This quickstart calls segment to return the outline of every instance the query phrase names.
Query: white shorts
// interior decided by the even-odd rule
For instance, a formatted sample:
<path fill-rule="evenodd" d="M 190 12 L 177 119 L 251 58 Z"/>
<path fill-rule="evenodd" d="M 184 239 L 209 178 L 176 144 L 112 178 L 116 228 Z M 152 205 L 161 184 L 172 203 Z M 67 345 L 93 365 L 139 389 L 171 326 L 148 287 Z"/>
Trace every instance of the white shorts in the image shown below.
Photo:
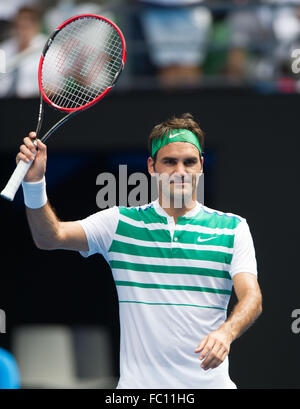
<path fill-rule="evenodd" d="M 144 8 L 141 13 L 141 19 L 142 25 L 148 45 L 151 60 L 157 67 L 165 67 L 171 65 L 200 65 L 203 61 L 206 55 L 207 45 L 212 24 L 212 16 L 210 11 L 204 7 L 200 6 L 180 7 L 156 7 L 150 6 Z"/>

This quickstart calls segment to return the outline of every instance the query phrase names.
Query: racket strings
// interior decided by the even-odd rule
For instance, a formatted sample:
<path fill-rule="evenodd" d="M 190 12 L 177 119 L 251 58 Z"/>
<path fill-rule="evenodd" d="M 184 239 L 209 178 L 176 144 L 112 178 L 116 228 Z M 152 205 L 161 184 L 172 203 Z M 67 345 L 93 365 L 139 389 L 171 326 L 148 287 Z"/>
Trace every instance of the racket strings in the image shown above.
<path fill-rule="evenodd" d="M 70 23 L 60 30 L 54 38 L 45 55 L 42 70 L 42 86 L 45 93 L 52 103 L 60 107 L 73 109 L 81 107 L 91 102 L 96 98 L 110 86 L 111 86 L 122 67 L 123 45 L 122 40 L 117 30 L 110 24 L 104 20 L 91 17 L 84 17 Z"/>
<path fill-rule="evenodd" d="M 73 67 L 69 68 L 69 72 L 64 72 L 64 77 L 70 78 L 74 78 L 75 82 L 70 82 L 68 88 L 63 90 L 66 91 L 66 95 L 64 95 L 65 98 L 70 96 L 70 94 L 74 93 L 74 84 L 76 85 L 75 90 L 76 88 L 77 93 L 80 103 L 85 101 L 81 101 L 84 95 L 87 94 L 93 99 L 94 95 L 92 94 L 97 94 L 98 89 L 92 89 L 94 88 L 88 89 L 85 83 L 90 81 L 85 81 L 85 77 L 87 77 L 92 73 L 84 70 L 83 61 L 84 57 L 86 57 L 90 50 L 92 52 L 91 47 L 83 46 L 78 53 L 71 53 L 71 57 L 73 57 Z M 104 70 L 104 75 L 100 78 L 100 82 L 104 82 L 103 87 L 105 88 L 110 84 L 105 82 L 105 78 L 107 74 Z M 97 67 L 97 63 L 93 65 Z M 83 88 L 79 87 L 83 84 Z M 86 67 L 89 65 L 85 63 Z"/>
<path fill-rule="evenodd" d="M 67 107 L 79 106 L 94 99 L 99 93 L 99 83 L 100 85 L 100 92 L 107 88 L 110 84 L 111 79 L 108 76 L 107 70 L 104 67 L 103 72 L 98 81 L 98 87 L 93 87 L 90 83 L 92 75 L 95 77 L 95 68 L 98 64 L 94 62 L 92 70 L 88 71 L 84 69 L 83 61 L 92 50 L 87 47 L 83 47 L 78 55 L 75 55 L 73 60 L 74 66 L 65 73 L 64 77 L 72 80 L 67 82 L 67 86 L 64 86 L 63 90 L 58 85 L 56 98 L 52 101 L 58 105 L 63 105 Z M 99 71 L 101 71 L 101 67 L 98 63 Z M 85 67 L 89 66 L 85 63 Z"/>

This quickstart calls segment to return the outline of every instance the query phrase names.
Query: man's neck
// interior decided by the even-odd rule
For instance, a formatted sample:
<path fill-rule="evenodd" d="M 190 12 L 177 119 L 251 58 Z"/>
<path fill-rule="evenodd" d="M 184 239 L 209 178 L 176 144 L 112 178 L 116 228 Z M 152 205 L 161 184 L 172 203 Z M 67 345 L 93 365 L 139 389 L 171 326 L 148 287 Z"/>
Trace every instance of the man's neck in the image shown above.
<path fill-rule="evenodd" d="M 174 201 L 170 200 L 170 206 L 168 207 L 164 207 L 163 204 L 163 200 L 161 196 L 159 198 L 159 204 L 168 215 L 174 218 L 175 223 L 177 223 L 178 217 L 182 217 L 183 216 L 188 212 L 192 210 L 197 204 L 197 203 L 196 199 L 192 198 L 191 199 L 188 203 L 183 203 L 183 207 L 174 206 Z"/>

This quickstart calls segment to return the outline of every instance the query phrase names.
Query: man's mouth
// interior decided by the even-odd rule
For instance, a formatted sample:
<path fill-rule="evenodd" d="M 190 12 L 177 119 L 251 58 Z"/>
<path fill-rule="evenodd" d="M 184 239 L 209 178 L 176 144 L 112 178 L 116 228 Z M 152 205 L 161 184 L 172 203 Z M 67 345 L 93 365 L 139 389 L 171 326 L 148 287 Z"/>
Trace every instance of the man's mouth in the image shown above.
<path fill-rule="evenodd" d="M 182 181 L 170 181 L 170 184 L 180 185 L 189 184 L 192 182 Z"/>

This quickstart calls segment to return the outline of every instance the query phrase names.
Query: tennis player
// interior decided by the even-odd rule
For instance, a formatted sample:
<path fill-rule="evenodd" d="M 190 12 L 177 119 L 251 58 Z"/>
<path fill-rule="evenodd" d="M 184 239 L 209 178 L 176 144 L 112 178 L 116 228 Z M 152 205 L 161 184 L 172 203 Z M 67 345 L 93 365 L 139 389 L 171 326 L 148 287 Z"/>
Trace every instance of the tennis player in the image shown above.
<path fill-rule="evenodd" d="M 210 209 L 196 200 L 196 189 L 199 176 L 203 170 L 203 132 L 190 114 L 184 114 L 178 118 L 173 118 L 154 127 L 149 138 L 150 156 L 148 160 L 149 174 L 167 175 L 168 183 L 159 183 L 159 197 L 148 205 L 133 207 L 114 207 L 97 212 L 83 220 L 64 222 L 57 218 L 47 199 L 45 180 L 46 164 L 46 146 L 39 141 L 37 155 L 23 183 L 26 211 L 33 238 L 38 248 L 50 250 L 55 249 L 65 249 L 78 251 L 86 257 L 96 253 L 101 254 L 110 265 L 118 292 L 121 334 L 120 353 L 120 379 L 117 387 L 122 389 L 185 388 L 237 388 L 228 375 L 228 355 L 231 344 L 238 337 L 252 324 L 262 311 L 262 298 L 257 279 L 257 266 L 253 242 L 247 222 L 243 217 Z M 32 132 L 24 140 L 16 160 L 31 160 L 36 151 L 32 141 L 36 134 Z M 233 286 L 237 297 L 237 302 L 232 312 L 227 317 L 227 309 Z M 175 206 L 176 198 L 184 196 L 181 207 Z"/>

